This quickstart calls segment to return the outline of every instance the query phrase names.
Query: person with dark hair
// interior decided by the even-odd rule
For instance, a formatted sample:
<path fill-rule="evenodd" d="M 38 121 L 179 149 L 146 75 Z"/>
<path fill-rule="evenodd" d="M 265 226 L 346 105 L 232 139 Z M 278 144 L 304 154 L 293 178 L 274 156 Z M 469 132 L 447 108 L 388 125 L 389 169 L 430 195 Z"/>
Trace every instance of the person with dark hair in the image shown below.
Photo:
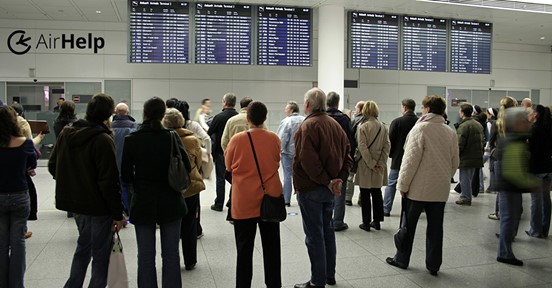
<path fill-rule="evenodd" d="M 56 181 L 55 194 L 56 209 L 74 212 L 79 235 L 69 278 L 64 287 L 82 287 L 85 279 L 87 269 L 92 257 L 92 274 L 89 287 L 105 287 L 107 283 L 107 273 L 112 241 L 113 231 L 119 231 L 124 225 L 123 207 L 113 138 L 109 129 L 106 125 L 114 110 L 114 102 L 111 96 L 101 93 L 94 96 L 87 106 L 85 119 L 77 121 L 63 129 L 58 138 L 51 155 L 48 164 L 49 171 Z"/>
<path fill-rule="evenodd" d="M 284 108 L 284 113 L 286 114 L 286 118 L 281 121 L 277 131 L 278 136 L 281 142 L 281 162 L 284 178 L 283 190 L 285 203 L 288 207 L 290 206 L 292 191 L 292 164 L 295 153 L 294 137 L 295 133 L 306 117 L 299 115 L 299 109 L 298 104 L 294 101 L 289 101 Z"/>
<path fill-rule="evenodd" d="M 397 181 L 404 152 L 404 146 L 407 136 L 418 120 L 418 118 L 414 112 L 416 104 L 414 100 L 408 98 L 401 101 L 403 116 L 397 118 L 392 121 L 389 130 L 389 138 L 391 145 L 389 156 L 392 160 L 388 178 L 388 184 L 384 193 L 384 216 L 389 217 L 393 206 L 393 202 L 395 198 Z"/>
<path fill-rule="evenodd" d="M 225 150 L 231 138 L 236 134 L 243 131 L 246 131 L 248 128 L 247 117 L 246 119 L 248 105 L 254 101 L 251 97 L 245 97 L 240 100 L 240 110 L 238 114 L 229 118 L 224 128 L 221 141 L 221 146 L 223 151 Z M 268 129 L 264 122 L 262 125 L 264 129 Z"/>
<path fill-rule="evenodd" d="M 56 106 L 53 108 L 53 112 L 60 112 L 62 104 L 65 102 L 65 98 L 61 97 L 57 100 L 57 106 Z"/>
<path fill-rule="evenodd" d="M 459 163 L 458 141 L 454 131 L 445 122 L 444 115 L 446 104 L 444 98 L 437 96 L 427 96 L 422 101 L 422 115 L 411 130 L 406 139 L 397 185 L 397 189 L 401 192 L 404 215 L 401 222 L 406 231 L 405 243 L 398 249 L 393 257 L 385 258 L 388 264 L 405 270 L 409 266 L 416 229 L 421 214 L 424 210 L 427 216 L 426 241 L 426 251 L 425 264 L 431 275 L 436 276 L 442 263 L 443 241 L 443 231 L 444 209 L 449 196 L 450 185 L 449 181 L 451 176 L 455 174 Z"/>
<path fill-rule="evenodd" d="M 226 170 L 223 151 L 221 143 L 222 143 L 222 138 L 226 124 L 230 118 L 238 114 L 234 108 L 236 101 L 236 95 L 232 93 L 226 93 L 223 97 L 222 102 L 223 108 L 221 113 L 215 115 L 208 130 L 207 134 L 212 137 L 213 141 L 212 147 L 212 154 L 215 165 L 216 185 L 216 197 L 212 206 L 211 204 L 211 210 L 222 212 L 225 198 L 225 172 Z"/>
<path fill-rule="evenodd" d="M 0 105 L 0 158 L 2 162 L 0 169 L 0 220 L 0 287 L 24 287 L 24 276 L 26 268 L 26 249 L 24 235 L 24 231 L 27 231 L 27 222 L 31 209 L 27 178 L 28 170 L 36 168 L 37 158 L 32 140 L 27 138 L 22 135 L 17 124 L 17 115 L 13 108 Z"/>
<path fill-rule="evenodd" d="M 59 114 L 55 120 L 54 123 L 54 132 L 57 139 L 58 136 L 62 130 L 65 126 L 78 120 L 77 119 L 75 112 L 75 104 L 72 100 L 68 100 L 63 102 L 59 110 Z"/>
<path fill-rule="evenodd" d="M 204 130 L 208 131 L 212 119 L 211 112 L 211 100 L 207 98 L 206 98 L 201 101 L 201 107 L 197 109 L 195 116 L 193 120 L 199 123 Z"/>
<path fill-rule="evenodd" d="M 531 205 L 530 228 L 526 233 L 531 237 L 542 238 L 546 238 L 549 234 L 551 214 L 551 208 L 550 187 L 552 180 L 552 117 L 549 108 L 539 104 L 532 113 L 536 120 L 531 130 L 531 134 L 528 141 L 530 154 L 529 163 L 529 171 L 537 176 L 541 183 L 539 191 L 531 193 Z"/>
<path fill-rule="evenodd" d="M 457 130 L 460 162 L 459 166 L 460 170 L 460 181 L 461 193 L 460 197 L 456 202 L 456 204 L 470 206 L 472 201 L 472 181 L 476 168 L 481 168 L 483 165 L 483 127 L 476 121 L 472 118 L 473 106 L 471 103 L 462 103 L 460 106 L 460 114 L 462 121 L 460 122 Z"/>
<path fill-rule="evenodd" d="M 163 259 L 162 276 L 163 287 L 182 287 L 180 267 L 179 244 L 182 218 L 187 214 L 187 206 L 181 192 L 173 189 L 169 184 L 167 175 L 171 153 L 172 142 L 174 137 L 170 130 L 163 127 L 162 120 L 165 116 L 166 108 L 164 101 L 156 96 L 144 102 L 143 117 L 144 121 L 138 129 L 125 138 L 121 171 L 123 182 L 130 188 L 132 200 L 130 206 L 130 221 L 134 224 L 136 236 L 138 255 L 138 287 L 157 287 L 157 274 L 155 265 L 156 237 L 156 224 L 160 225 L 161 245 L 161 254 Z M 177 141 L 178 148 L 187 171 L 192 171 L 188 155 L 181 141 Z"/>
<path fill-rule="evenodd" d="M 354 157 L 354 151 L 356 151 L 357 143 L 352 132 L 351 122 L 350 118 L 339 110 L 338 108 L 340 100 L 340 95 L 333 91 L 328 93 L 326 103 L 328 107 L 326 111 L 329 116 L 338 122 L 347 136 L 351 148 L 350 156 L 352 160 Z M 346 183 L 342 186 L 342 190 L 340 194 L 335 196 L 334 207 L 334 215 L 333 219 L 335 231 L 343 231 L 348 229 L 348 224 L 344 222 L 345 212 L 345 204 L 347 187 Z"/>
<path fill-rule="evenodd" d="M 263 103 L 255 101 L 249 104 L 246 114 L 249 130 L 237 133 L 231 138 L 225 151 L 225 159 L 227 170 L 232 173 L 231 213 L 234 223 L 234 230 L 237 254 L 236 277 L 236 287 L 243 288 L 251 287 L 253 268 L 253 254 L 257 225 L 260 231 L 263 252 L 265 285 L 270 288 L 282 287 L 281 276 L 280 224 L 276 222 L 265 222 L 260 219 L 260 208 L 264 194 L 256 167 L 257 163 L 267 192 L 271 197 L 277 197 L 282 194 L 282 187 L 278 173 L 280 158 L 280 140 L 276 134 L 263 128 L 267 115 L 267 108 Z"/>

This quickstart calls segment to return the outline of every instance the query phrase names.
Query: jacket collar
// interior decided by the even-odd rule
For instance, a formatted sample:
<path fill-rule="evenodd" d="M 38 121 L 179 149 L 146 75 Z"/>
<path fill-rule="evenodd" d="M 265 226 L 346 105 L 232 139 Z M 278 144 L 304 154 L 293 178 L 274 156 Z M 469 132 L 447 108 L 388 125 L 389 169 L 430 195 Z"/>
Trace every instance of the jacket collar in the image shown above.
<path fill-rule="evenodd" d="M 306 117 L 305 120 L 310 118 L 313 117 L 317 117 L 325 115 L 326 115 L 328 114 L 324 111 L 315 111 L 317 112 L 313 112 Z"/>
<path fill-rule="evenodd" d="M 424 122 L 444 123 L 445 123 L 444 117 L 441 115 L 436 114 L 432 113 L 428 113 L 424 115 L 423 115 L 418 119 L 417 123 Z"/>

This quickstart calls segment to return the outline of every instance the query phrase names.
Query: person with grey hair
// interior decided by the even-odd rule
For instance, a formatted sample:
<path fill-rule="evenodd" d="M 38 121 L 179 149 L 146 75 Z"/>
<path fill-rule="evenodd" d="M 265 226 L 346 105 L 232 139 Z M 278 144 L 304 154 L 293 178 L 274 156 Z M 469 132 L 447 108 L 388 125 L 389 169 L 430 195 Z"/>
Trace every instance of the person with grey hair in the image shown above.
<path fill-rule="evenodd" d="M 224 160 L 224 156 L 222 146 L 222 138 L 226 124 L 230 118 L 238 114 L 234 108 L 236 103 L 236 95 L 233 93 L 226 93 L 222 99 L 222 112 L 214 116 L 207 133 L 214 140 L 212 144 L 212 154 L 215 165 L 216 183 L 216 197 L 212 206 L 211 209 L 215 211 L 222 212 L 224 204 L 225 194 L 225 179 L 224 177 L 226 169 Z"/>
<path fill-rule="evenodd" d="M 246 96 L 240 100 L 240 110 L 238 114 L 230 118 L 225 125 L 221 141 L 221 146 L 223 151 L 225 151 L 228 144 L 231 138 L 236 134 L 240 132 L 248 130 L 247 117 L 246 118 L 247 112 L 247 108 L 250 103 L 254 101 L 252 98 Z M 263 129 L 267 129 L 266 125 L 267 124 L 263 123 Z"/>
<path fill-rule="evenodd" d="M 496 157 L 500 164 L 495 169 L 497 189 L 499 193 L 500 227 L 499 241 L 497 261 L 502 263 L 519 266 L 523 266 L 523 262 L 515 257 L 512 248 L 512 243 L 517 232 L 522 212 L 522 193 L 536 192 L 539 188 L 539 179 L 533 174 L 529 173 L 529 150 L 527 142 L 527 135 L 531 128 L 531 124 L 528 119 L 528 114 L 526 108 L 511 108 L 505 111 L 504 126 L 505 134 L 505 138 L 498 143 L 498 152 Z"/>
<path fill-rule="evenodd" d="M 289 101 L 285 107 L 284 111 L 287 117 L 281 121 L 277 131 L 277 134 L 281 142 L 281 161 L 284 177 L 283 192 L 286 205 L 289 207 L 291 202 L 292 180 L 292 164 L 295 153 L 294 137 L 295 133 L 306 117 L 299 115 L 299 105 L 294 101 Z"/>
<path fill-rule="evenodd" d="M 301 212 L 306 243 L 311 265 L 311 278 L 306 283 L 296 284 L 294 288 L 317 287 L 325 287 L 325 284 L 335 285 L 336 248 L 335 233 L 332 223 L 332 215 L 335 195 L 340 195 L 342 183 L 347 179 L 352 163 L 350 155 L 350 144 L 347 136 L 339 124 L 326 114 L 326 95 L 320 88 L 313 88 L 304 95 L 304 110 L 307 117 L 295 134 L 295 143 L 296 153 L 293 164 L 293 179 Z"/>
<path fill-rule="evenodd" d="M 533 104 L 531 99 L 529 98 L 524 98 L 521 102 L 521 107 L 526 108 L 532 108 Z"/>
<path fill-rule="evenodd" d="M 326 102 L 328 107 L 327 112 L 329 116 L 338 122 L 347 136 L 351 149 L 350 155 L 351 159 L 354 158 L 354 152 L 356 149 L 356 143 L 354 136 L 352 132 L 351 121 L 349 117 L 341 111 L 337 109 L 340 101 L 340 95 L 333 91 L 328 93 Z M 342 190 L 340 194 L 335 196 L 334 217 L 333 219 L 334 223 L 334 227 L 335 231 L 343 231 L 348 229 L 348 224 L 344 222 L 345 210 L 345 201 L 347 185 L 342 185 Z"/>
<path fill-rule="evenodd" d="M 351 123 L 352 126 L 351 131 L 356 145 L 357 145 L 356 132 L 359 125 L 364 121 L 364 117 L 362 113 L 363 108 L 366 101 L 358 101 L 356 105 L 355 104 L 355 109 L 354 116 Z M 352 206 L 352 199 L 354 195 L 354 188 L 355 186 L 354 181 L 354 177 L 356 173 L 357 163 L 353 162 L 353 167 L 350 172 L 350 174 L 347 180 L 347 184 L 345 205 Z M 354 154 L 357 149 L 352 149 L 353 158 L 354 160 Z M 359 194 L 358 204 L 360 205 L 361 198 Z"/>
<path fill-rule="evenodd" d="M 138 128 L 138 125 L 133 117 L 129 115 L 129 108 L 127 104 L 121 102 L 116 105 L 115 110 L 115 114 L 113 117 L 111 127 L 114 128 L 127 128 L 134 129 Z"/>
<path fill-rule="evenodd" d="M 391 145 L 389 156 L 392 160 L 388 178 L 388 184 L 385 190 L 384 197 L 384 216 L 389 217 L 392 209 L 396 191 L 396 187 L 403 156 L 404 154 L 404 144 L 405 146 L 407 136 L 418 120 L 418 118 L 414 112 L 416 104 L 414 100 L 407 98 L 401 101 L 402 107 L 402 116 L 393 120 L 391 123 L 389 130 L 389 138 Z"/>

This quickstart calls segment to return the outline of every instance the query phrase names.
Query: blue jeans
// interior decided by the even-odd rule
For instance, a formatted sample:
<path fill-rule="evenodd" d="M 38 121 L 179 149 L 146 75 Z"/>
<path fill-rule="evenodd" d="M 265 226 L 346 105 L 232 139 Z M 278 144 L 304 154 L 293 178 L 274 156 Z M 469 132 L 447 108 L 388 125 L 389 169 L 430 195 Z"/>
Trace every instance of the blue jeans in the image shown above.
<path fill-rule="evenodd" d="M 530 226 L 529 235 L 537 237 L 544 237 L 548 236 L 550 226 L 551 210 L 550 185 L 552 181 L 550 173 L 536 174 L 536 176 L 542 180 L 541 184 L 542 190 L 538 193 L 531 193 L 531 207 Z"/>
<path fill-rule="evenodd" d="M 355 186 L 354 181 L 354 177 L 356 173 L 354 173 L 350 172 L 348 178 L 347 177 L 346 190 L 346 201 L 352 201 L 352 199 L 354 195 L 354 190 Z"/>
<path fill-rule="evenodd" d="M 173 287 L 182 287 L 182 283 L 180 267 L 179 246 L 181 223 L 181 219 L 168 223 L 160 224 L 160 229 L 162 264 L 162 287 L 166 288 Z M 138 287 L 154 288 L 158 287 L 157 282 L 157 274 L 155 265 L 156 253 L 156 227 L 154 222 L 150 224 L 135 224 L 135 228 L 138 252 Z"/>
<path fill-rule="evenodd" d="M 334 227 L 339 227 L 345 225 L 344 221 L 345 211 L 345 203 L 347 190 L 347 186 L 346 183 L 342 183 L 342 187 L 340 196 L 335 196 L 334 203 L 335 201 L 334 208 L 334 217 L 333 219 Z"/>
<path fill-rule="evenodd" d="M 460 168 L 459 170 L 460 180 L 461 194 L 460 198 L 463 200 L 470 201 L 472 200 L 472 180 L 475 170 L 475 168 Z"/>
<path fill-rule="evenodd" d="M 30 198 L 27 191 L 23 191 L 19 193 L 9 194 L 0 194 L 0 287 L 20 288 L 24 287 L 24 276 L 26 268 L 26 250 L 25 241 L 23 237 L 27 229 L 27 221 L 30 211 Z"/>
<path fill-rule="evenodd" d="M 291 198 L 292 186 L 292 171 L 293 155 L 286 154 L 282 153 L 281 156 L 281 161 L 283 170 L 284 180 L 283 191 L 285 202 L 286 203 L 290 203 Z"/>
<path fill-rule="evenodd" d="M 522 207 L 522 193 L 515 193 L 499 192 L 500 194 L 499 200 L 500 218 L 500 231 L 499 242 L 498 257 L 509 259 L 514 259 L 515 257 L 512 250 L 512 243 L 514 238 L 517 233 L 518 228 L 521 217 Z"/>
<path fill-rule="evenodd" d="M 384 197 L 384 213 L 390 213 L 392 209 L 393 205 L 393 203 L 396 193 L 396 187 L 399 174 L 399 170 L 397 169 L 390 169 L 388 179 L 388 184 L 385 190 Z"/>
<path fill-rule="evenodd" d="M 306 244 L 311 265 L 311 277 L 310 281 L 315 285 L 324 286 L 326 282 L 326 277 L 335 277 L 336 255 L 336 248 L 335 235 L 332 218 L 334 202 L 334 194 L 325 186 L 319 186 L 310 191 L 304 191 L 297 194 L 299 205 L 301 211 Z"/>
<path fill-rule="evenodd" d="M 112 239 L 113 233 L 111 229 L 113 221 L 112 216 L 93 216 L 78 214 L 74 213 L 74 217 L 79 233 L 79 237 L 77 241 L 77 246 L 73 257 L 70 274 L 69 278 L 65 284 L 64 288 L 83 287 L 84 281 L 89 264 L 92 258 L 92 274 L 89 285 L 90 288 L 97 287 L 106 287 L 107 283 L 108 266 L 111 249 Z"/>
<path fill-rule="evenodd" d="M 225 194 L 225 173 L 226 169 L 225 162 L 223 154 L 212 154 L 215 166 L 216 182 L 216 197 L 214 201 L 214 205 L 218 208 L 222 208 L 224 206 Z"/>

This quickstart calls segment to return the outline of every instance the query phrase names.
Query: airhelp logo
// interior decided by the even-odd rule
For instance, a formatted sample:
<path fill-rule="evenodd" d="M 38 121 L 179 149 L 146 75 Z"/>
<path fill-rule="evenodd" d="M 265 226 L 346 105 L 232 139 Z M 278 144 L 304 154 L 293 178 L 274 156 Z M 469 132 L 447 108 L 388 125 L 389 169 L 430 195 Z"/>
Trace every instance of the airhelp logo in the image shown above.
<path fill-rule="evenodd" d="M 59 37 L 51 34 L 40 34 L 35 43 L 32 38 L 33 37 L 26 35 L 26 30 L 15 30 L 8 36 L 7 43 L 8 47 L 11 52 L 17 55 L 23 55 L 29 52 L 33 46 L 35 50 L 42 49 L 87 49 L 92 50 L 95 54 L 105 46 L 105 41 L 103 37 L 93 37 L 92 33 L 88 33 L 85 37 L 78 37 L 73 34 L 61 34 Z"/>

